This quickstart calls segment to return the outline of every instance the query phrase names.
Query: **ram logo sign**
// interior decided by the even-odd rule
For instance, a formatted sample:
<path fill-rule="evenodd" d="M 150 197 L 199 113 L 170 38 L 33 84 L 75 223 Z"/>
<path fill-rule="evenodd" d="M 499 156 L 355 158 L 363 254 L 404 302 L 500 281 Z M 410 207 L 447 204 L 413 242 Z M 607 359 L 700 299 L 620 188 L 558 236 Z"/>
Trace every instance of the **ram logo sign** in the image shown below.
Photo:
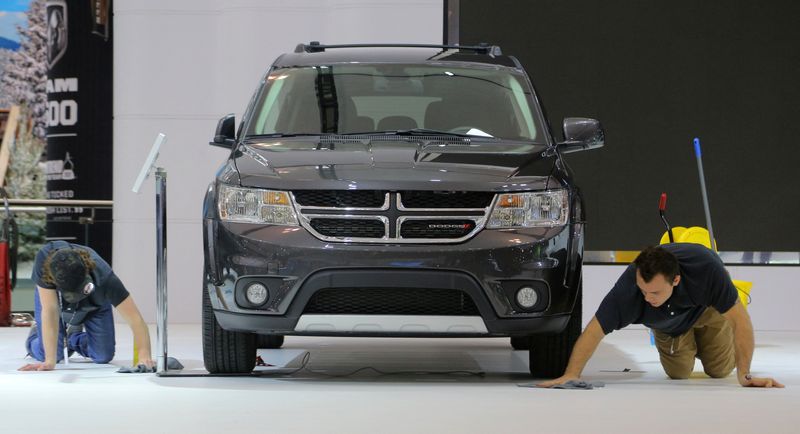
<path fill-rule="evenodd" d="M 47 16 L 47 51 L 48 67 L 52 68 L 64 54 L 67 48 L 67 6 L 64 0 L 52 0 L 47 2 L 46 10 Z"/>

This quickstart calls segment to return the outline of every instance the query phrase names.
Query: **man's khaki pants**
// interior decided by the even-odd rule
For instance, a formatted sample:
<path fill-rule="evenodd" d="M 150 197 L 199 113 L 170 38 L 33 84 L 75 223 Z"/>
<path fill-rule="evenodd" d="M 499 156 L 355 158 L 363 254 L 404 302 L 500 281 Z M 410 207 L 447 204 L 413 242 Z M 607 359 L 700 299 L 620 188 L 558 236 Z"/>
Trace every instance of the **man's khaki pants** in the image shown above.
<path fill-rule="evenodd" d="M 686 379 L 691 375 L 695 362 L 695 357 L 699 358 L 707 375 L 714 378 L 722 378 L 728 376 L 735 366 L 733 335 L 733 331 L 729 323 L 716 309 L 708 307 L 691 329 L 678 337 L 673 337 L 667 334 L 654 330 L 656 346 L 660 355 L 660 360 L 663 367 L 668 376 L 673 379 Z"/>

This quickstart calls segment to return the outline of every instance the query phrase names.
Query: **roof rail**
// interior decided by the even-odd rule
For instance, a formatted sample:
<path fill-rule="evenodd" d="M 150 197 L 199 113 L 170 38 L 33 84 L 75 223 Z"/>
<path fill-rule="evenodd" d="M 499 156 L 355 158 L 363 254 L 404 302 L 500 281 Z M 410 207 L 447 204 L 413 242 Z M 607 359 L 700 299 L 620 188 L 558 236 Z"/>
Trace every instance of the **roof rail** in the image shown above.
<path fill-rule="evenodd" d="M 496 45 L 490 45 L 486 43 L 480 43 L 476 46 L 458 45 L 413 44 L 352 44 L 324 45 L 317 41 L 312 41 L 308 44 L 299 43 L 294 50 L 295 53 L 312 53 L 323 52 L 327 49 L 350 48 L 430 48 L 453 49 L 468 51 L 472 51 L 493 56 L 498 56 L 502 55 L 502 51 L 500 47 Z"/>

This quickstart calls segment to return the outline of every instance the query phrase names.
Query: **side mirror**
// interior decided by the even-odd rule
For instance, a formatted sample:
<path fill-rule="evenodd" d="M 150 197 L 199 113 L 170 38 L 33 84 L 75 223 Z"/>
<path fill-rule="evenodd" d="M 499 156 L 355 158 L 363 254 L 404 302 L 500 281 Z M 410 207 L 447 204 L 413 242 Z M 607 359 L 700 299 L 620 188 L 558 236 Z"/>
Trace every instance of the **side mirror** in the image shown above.
<path fill-rule="evenodd" d="M 218 146 L 230 149 L 235 143 L 235 115 L 231 113 L 221 118 L 218 122 L 213 140 L 209 144 L 213 146 Z"/>
<path fill-rule="evenodd" d="M 587 118 L 565 118 L 563 121 L 563 130 L 565 141 L 557 144 L 561 153 L 569 153 L 592 149 L 599 148 L 604 146 L 604 131 L 601 124 L 598 120 Z"/>

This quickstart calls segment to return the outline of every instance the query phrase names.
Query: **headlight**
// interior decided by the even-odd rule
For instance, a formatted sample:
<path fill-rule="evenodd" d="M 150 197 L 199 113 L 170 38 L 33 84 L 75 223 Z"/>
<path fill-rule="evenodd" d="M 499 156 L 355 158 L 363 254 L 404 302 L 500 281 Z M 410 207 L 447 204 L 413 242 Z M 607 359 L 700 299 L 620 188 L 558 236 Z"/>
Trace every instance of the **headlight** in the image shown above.
<path fill-rule="evenodd" d="M 569 211 L 568 194 L 567 190 L 554 190 L 552 191 L 508 194 L 502 194 L 498 197 L 491 215 L 487 224 L 487 228 L 497 229 L 502 228 L 531 227 L 553 227 L 567 224 Z"/>
<path fill-rule="evenodd" d="M 288 192 L 280 191 L 233 187 L 220 184 L 218 198 L 218 207 L 221 220 L 232 222 L 260 223 L 280 225 L 298 225 L 298 220 L 290 199 Z"/>

